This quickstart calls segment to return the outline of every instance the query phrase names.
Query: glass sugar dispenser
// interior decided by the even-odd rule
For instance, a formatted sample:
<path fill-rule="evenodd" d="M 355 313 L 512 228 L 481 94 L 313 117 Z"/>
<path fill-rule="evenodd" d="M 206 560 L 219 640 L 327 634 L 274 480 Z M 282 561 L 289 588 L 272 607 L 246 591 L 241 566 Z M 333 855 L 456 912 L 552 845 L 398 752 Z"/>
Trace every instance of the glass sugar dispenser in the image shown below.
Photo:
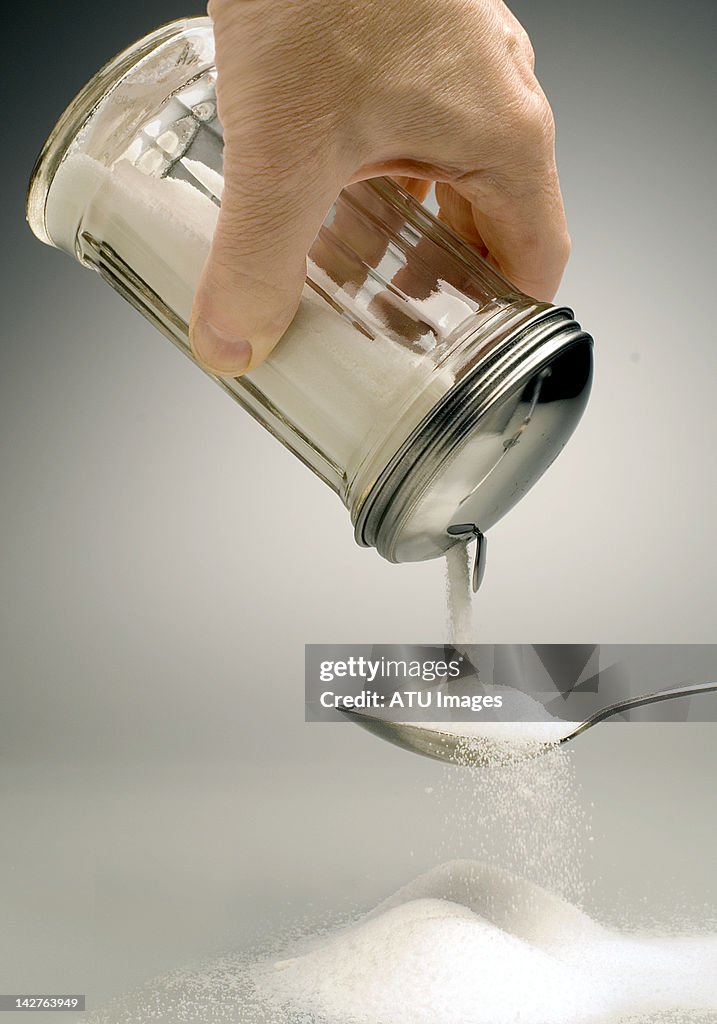
<path fill-rule="evenodd" d="M 394 563 L 439 557 L 451 546 L 477 537 L 473 583 L 476 590 L 485 564 L 485 532 L 527 492 L 563 448 L 585 408 L 592 375 L 592 342 L 567 309 L 527 298 L 391 179 L 381 178 L 350 185 L 339 195 L 310 251 L 302 300 L 294 321 L 266 363 L 239 379 L 215 378 L 217 383 L 336 492 L 350 513 L 356 540 Z M 37 160 L 28 191 L 28 222 L 36 235 L 97 272 L 191 358 L 187 327 L 195 288 L 211 241 L 222 193 L 223 137 L 216 106 L 213 34 L 208 18 L 191 18 L 165 25 L 116 56 L 81 91 L 60 118 Z"/>

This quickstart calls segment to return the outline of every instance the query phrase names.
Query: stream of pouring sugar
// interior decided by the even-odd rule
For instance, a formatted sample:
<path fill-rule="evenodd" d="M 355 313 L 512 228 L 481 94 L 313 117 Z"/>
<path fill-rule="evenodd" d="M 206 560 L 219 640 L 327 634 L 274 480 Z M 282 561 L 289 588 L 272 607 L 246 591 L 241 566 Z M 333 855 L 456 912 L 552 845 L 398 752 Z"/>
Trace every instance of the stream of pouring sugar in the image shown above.
<path fill-rule="evenodd" d="M 506 705 L 523 721 L 482 722 L 478 714 L 468 721 L 411 723 L 415 727 L 434 728 L 460 738 L 453 759 L 457 766 L 449 768 L 438 788 L 445 821 L 437 853 L 444 857 L 455 857 L 458 848 L 463 856 L 493 862 L 567 898 L 578 899 L 583 895 L 583 870 L 587 855 L 588 823 L 582 805 L 571 752 L 558 746 L 557 740 L 571 730 L 571 724 L 552 719 L 541 705 L 527 694 L 518 691 L 509 695 Z M 474 643 L 470 553 L 466 543 L 458 543 L 447 551 L 445 571 L 448 641 L 453 644 Z"/>
<path fill-rule="evenodd" d="M 452 546 L 446 553 L 445 579 L 446 583 L 447 619 L 448 642 L 452 644 L 466 644 L 473 643 L 471 572 L 468 544 L 460 542 Z"/>

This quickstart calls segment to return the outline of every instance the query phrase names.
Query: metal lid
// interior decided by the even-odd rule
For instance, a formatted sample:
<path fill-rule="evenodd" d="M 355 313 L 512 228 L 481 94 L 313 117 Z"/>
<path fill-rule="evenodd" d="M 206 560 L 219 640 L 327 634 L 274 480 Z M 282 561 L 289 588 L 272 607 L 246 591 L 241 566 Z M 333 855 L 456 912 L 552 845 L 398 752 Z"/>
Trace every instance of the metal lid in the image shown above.
<path fill-rule="evenodd" d="M 451 388 L 411 434 L 384 469 L 359 510 L 355 525 L 356 540 L 363 546 L 375 546 L 383 557 L 393 562 L 415 561 L 437 557 L 458 541 L 478 537 L 474 589 L 480 581 L 485 550 L 482 535 L 526 493 L 561 451 L 585 409 L 592 377 L 592 338 L 582 331 L 568 308 L 549 307 L 508 335 Z"/>

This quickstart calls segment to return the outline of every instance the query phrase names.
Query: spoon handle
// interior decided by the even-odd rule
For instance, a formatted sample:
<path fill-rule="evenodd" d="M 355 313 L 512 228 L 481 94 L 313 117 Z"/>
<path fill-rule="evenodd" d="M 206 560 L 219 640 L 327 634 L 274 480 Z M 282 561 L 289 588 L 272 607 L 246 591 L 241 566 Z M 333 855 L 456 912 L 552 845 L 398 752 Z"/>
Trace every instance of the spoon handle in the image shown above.
<path fill-rule="evenodd" d="M 569 734 L 560 740 L 561 744 L 570 741 L 593 726 L 613 716 L 635 708 L 672 699 L 710 692 L 717 692 L 717 681 L 696 684 L 686 684 L 636 697 L 622 700 L 607 706 L 594 714 Z"/>

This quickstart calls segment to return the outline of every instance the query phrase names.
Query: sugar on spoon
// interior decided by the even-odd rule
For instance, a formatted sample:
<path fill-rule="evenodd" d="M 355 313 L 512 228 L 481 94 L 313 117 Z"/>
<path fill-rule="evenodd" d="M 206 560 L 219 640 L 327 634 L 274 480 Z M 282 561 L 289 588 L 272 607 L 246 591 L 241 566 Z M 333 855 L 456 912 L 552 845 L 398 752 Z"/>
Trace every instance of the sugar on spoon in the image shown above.
<path fill-rule="evenodd" d="M 485 734 L 478 732 L 474 738 L 464 730 L 451 731 L 451 722 L 440 723 L 440 728 L 432 725 L 392 721 L 353 708 L 341 707 L 341 711 L 357 724 L 385 740 L 411 751 L 433 759 L 475 766 L 494 764 L 496 747 L 508 747 L 510 740 L 501 738 L 500 725 L 509 723 L 492 722 Z M 511 751 L 511 761 L 519 758 L 523 752 L 527 759 L 559 745 L 567 744 L 597 724 L 627 711 L 655 703 L 717 691 L 717 681 L 696 684 L 686 684 L 618 701 L 601 709 L 579 724 L 565 721 L 566 732 L 562 736 L 558 730 L 560 720 L 536 723 L 535 737 L 528 742 L 519 743 Z M 540 739 L 540 726 L 549 726 L 549 740 Z"/>

